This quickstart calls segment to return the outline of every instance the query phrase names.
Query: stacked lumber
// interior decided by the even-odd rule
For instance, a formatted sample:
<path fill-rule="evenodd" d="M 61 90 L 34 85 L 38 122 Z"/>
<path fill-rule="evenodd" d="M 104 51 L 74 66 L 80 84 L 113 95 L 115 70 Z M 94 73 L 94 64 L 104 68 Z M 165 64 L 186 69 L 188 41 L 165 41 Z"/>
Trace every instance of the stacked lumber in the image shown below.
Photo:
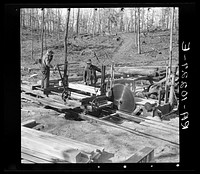
<path fill-rule="evenodd" d="M 93 162 L 93 161 L 98 159 L 105 148 L 94 145 L 74 140 L 68 138 L 55 135 L 40 131 L 22 126 L 21 127 L 21 157 L 23 160 L 23 162 L 44 163 L 53 163 L 57 162 L 72 163 L 88 163 Z"/>

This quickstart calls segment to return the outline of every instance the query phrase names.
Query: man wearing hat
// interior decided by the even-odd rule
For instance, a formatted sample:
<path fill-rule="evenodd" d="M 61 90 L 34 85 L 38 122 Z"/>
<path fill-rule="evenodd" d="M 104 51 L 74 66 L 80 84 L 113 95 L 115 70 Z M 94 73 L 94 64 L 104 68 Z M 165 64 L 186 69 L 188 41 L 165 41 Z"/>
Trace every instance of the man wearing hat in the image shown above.
<path fill-rule="evenodd" d="M 47 50 L 47 52 L 42 58 L 41 67 L 42 75 L 41 88 L 45 89 L 44 90 L 44 94 L 48 95 L 47 89 L 49 86 L 50 69 L 50 68 L 54 68 L 53 67 L 50 63 L 52 61 L 54 52 L 51 50 Z"/>
<path fill-rule="evenodd" d="M 91 59 L 88 59 L 87 64 L 85 67 L 83 75 L 83 78 L 84 84 L 92 86 L 95 86 L 97 81 L 96 72 L 96 71 L 101 72 L 101 69 L 97 67 L 94 65 L 92 65 Z"/>

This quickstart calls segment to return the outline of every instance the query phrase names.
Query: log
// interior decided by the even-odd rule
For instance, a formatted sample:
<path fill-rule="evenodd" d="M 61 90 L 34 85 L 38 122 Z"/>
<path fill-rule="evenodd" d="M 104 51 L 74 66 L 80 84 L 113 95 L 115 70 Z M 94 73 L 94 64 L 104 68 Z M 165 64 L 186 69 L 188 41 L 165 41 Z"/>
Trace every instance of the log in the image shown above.
<path fill-rule="evenodd" d="M 146 69 L 131 67 L 115 67 L 115 72 L 122 73 L 130 74 L 139 75 L 143 75 L 148 76 L 146 75 L 150 76 L 148 75 L 154 75 L 156 71 L 155 69 Z"/>

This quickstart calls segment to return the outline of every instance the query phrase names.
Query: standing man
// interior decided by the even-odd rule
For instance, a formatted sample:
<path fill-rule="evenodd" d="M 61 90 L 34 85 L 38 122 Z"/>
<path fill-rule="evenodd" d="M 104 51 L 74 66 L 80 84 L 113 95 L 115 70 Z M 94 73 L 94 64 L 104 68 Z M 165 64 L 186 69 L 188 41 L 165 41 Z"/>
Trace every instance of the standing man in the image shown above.
<path fill-rule="evenodd" d="M 97 67 L 94 65 L 92 65 L 91 59 L 88 59 L 87 64 L 85 67 L 83 75 L 83 78 L 84 84 L 91 86 L 95 86 L 97 81 L 96 72 L 96 71 L 101 72 L 101 69 Z"/>
<path fill-rule="evenodd" d="M 47 50 L 47 53 L 42 57 L 41 68 L 42 74 L 41 89 L 42 87 L 44 91 L 44 95 L 45 93 L 48 97 L 48 90 L 47 92 L 49 85 L 50 69 L 50 68 L 54 68 L 53 67 L 50 63 L 52 61 L 54 52 L 51 50 Z"/>

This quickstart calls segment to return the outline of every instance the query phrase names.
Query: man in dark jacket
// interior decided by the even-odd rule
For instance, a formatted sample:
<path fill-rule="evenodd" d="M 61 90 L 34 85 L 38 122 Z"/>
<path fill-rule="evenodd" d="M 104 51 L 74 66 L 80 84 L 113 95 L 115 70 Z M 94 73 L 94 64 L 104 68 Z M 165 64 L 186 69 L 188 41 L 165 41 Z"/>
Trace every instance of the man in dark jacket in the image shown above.
<path fill-rule="evenodd" d="M 96 72 L 96 71 L 101 72 L 101 69 L 97 67 L 94 65 L 93 66 L 90 58 L 87 62 L 87 65 L 86 65 L 84 70 L 83 77 L 84 84 L 91 86 L 95 86 L 97 81 Z"/>
<path fill-rule="evenodd" d="M 53 52 L 52 50 L 48 50 L 46 54 L 42 57 L 41 67 L 42 77 L 41 84 L 41 88 L 45 89 L 44 90 L 44 94 L 48 94 L 47 91 L 47 90 L 49 86 L 50 69 L 50 68 L 54 68 L 53 67 L 50 63 L 52 61 L 53 57 Z"/>

